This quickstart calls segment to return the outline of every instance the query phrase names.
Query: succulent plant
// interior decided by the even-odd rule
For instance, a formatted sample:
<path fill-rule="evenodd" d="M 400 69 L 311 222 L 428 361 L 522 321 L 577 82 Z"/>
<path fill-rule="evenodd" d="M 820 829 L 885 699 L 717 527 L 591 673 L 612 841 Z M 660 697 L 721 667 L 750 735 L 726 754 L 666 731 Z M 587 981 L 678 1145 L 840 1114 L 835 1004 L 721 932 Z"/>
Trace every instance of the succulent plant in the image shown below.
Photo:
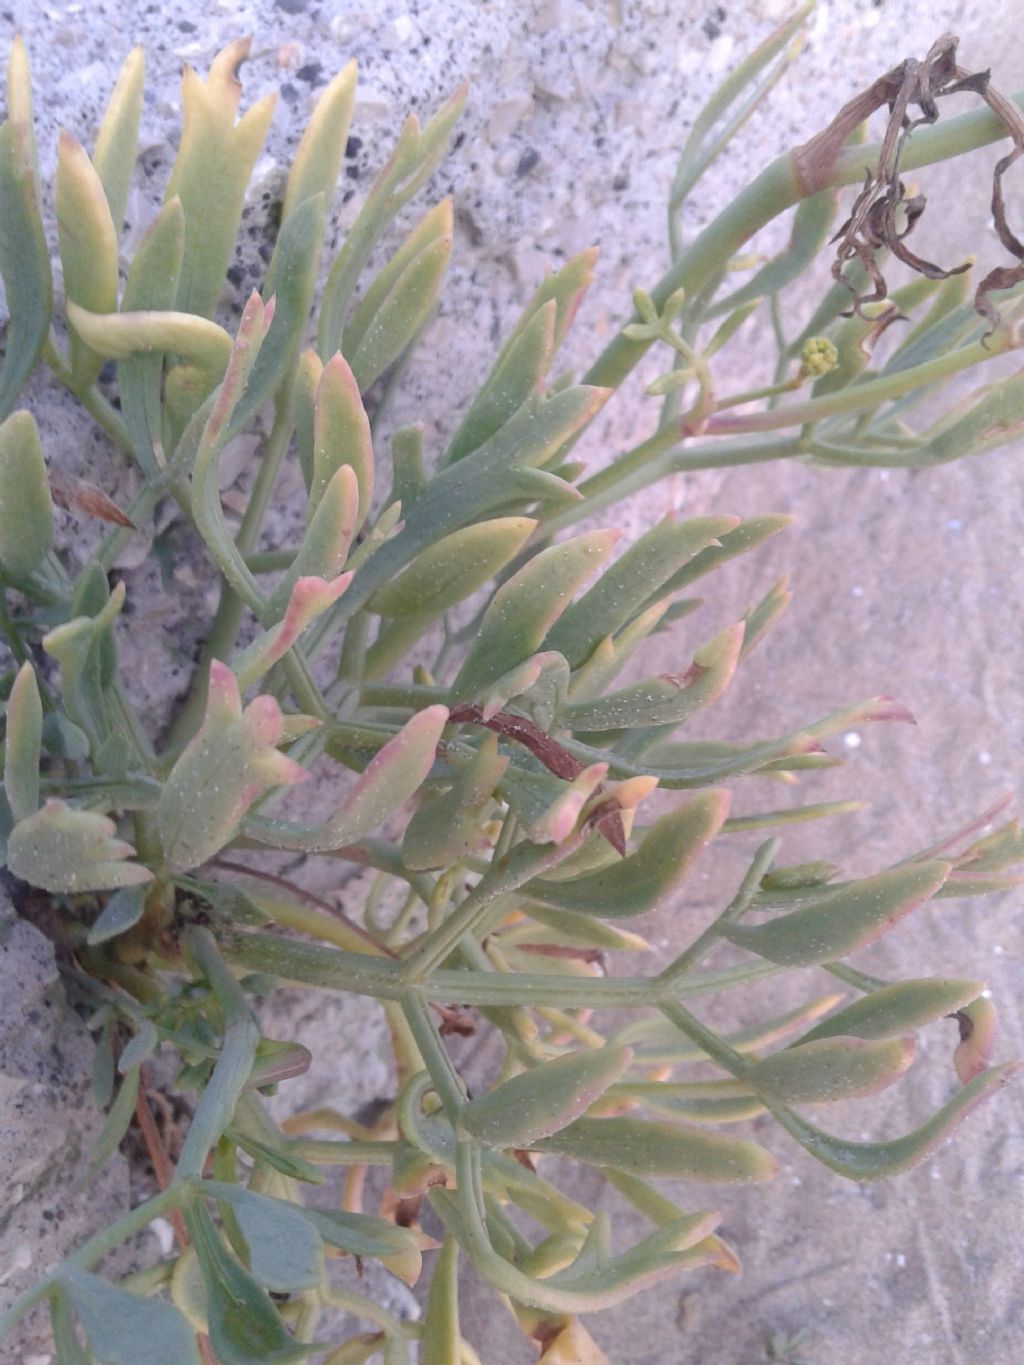
<path fill-rule="evenodd" d="M 459 1330 L 457 1281 L 463 1260 L 501 1296 L 547 1363 L 605 1359 L 578 1318 L 695 1266 L 737 1267 L 709 1194 L 683 1209 L 656 1187 L 663 1177 L 710 1185 L 769 1180 L 777 1157 L 743 1126 L 761 1115 L 842 1178 L 871 1181 L 911 1167 L 1012 1074 L 1014 1063 L 991 1064 L 996 1018 L 982 981 L 931 977 L 881 981 L 846 960 L 924 904 L 1018 885 L 1024 834 L 1000 803 L 943 840 L 867 877 L 845 878 L 832 863 L 780 864 L 777 836 L 757 846 L 730 902 L 660 971 L 619 975 L 615 955 L 650 950 L 632 923 L 679 890 L 712 841 L 843 814 L 851 803 L 806 804 L 730 819 L 729 786 L 740 777 L 785 783 L 834 762 L 823 741 L 855 724 L 910 718 L 891 698 L 870 698 L 780 735 L 732 745 L 677 733 L 715 700 L 790 599 L 784 582 L 697 648 L 680 672 L 631 680 L 646 641 L 690 611 L 689 586 L 781 530 L 786 517 L 666 517 L 625 547 L 615 529 L 572 529 L 672 471 L 789 457 L 834 463 L 927 465 L 1004 443 L 1024 419 L 1022 377 L 1001 378 L 921 427 L 910 424 L 919 397 L 1020 344 L 1022 249 L 1002 209 L 1001 175 L 1024 146 L 1021 115 L 985 78 L 959 69 L 950 39 L 885 75 L 806 145 L 773 164 L 693 243 L 681 242 L 679 207 L 793 59 L 803 8 L 728 77 L 690 133 L 671 193 L 673 265 L 578 384 L 555 376 L 554 360 L 594 269 L 588 252 L 541 281 L 445 451 L 425 456 L 419 428 L 398 429 L 383 452 L 379 419 L 390 387 L 429 321 L 452 247 L 450 203 L 433 206 L 359 293 L 370 254 L 440 162 L 466 94 L 461 90 L 423 127 L 411 116 L 317 291 L 326 222 L 354 102 L 354 64 L 328 85 L 297 148 L 266 279 L 229 332 L 217 319 L 221 288 L 271 104 L 262 100 L 238 118 L 243 40 L 183 79 L 183 134 L 162 207 L 120 279 L 119 238 L 139 127 L 144 63 L 136 50 L 124 65 L 91 156 L 66 133 L 60 139 L 55 197 L 65 307 L 56 313 L 34 153 L 27 57 L 14 43 L 0 146 L 0 264 L 10 316 L 0 383 L 0 551 L 8 673 L 3 808 L 5 860 L 26 914 L 42 900 L 55 912 L 71 988 L 97 1034 L 109 1113 L 92 1165 L 102 1166 L 136 1118 L 157 1172 L 153 1196 L 84 1244 L 9 1310 L 4 1330 L 45 1301 L 60 1362 L 327 1359 L 405 1361 L 416 1344 L 426 1365 L 478 1360 Z M 118 665 L 115 628 L 127 591 L 110 569 L 127 540 L 168 501 L 202 541 L 221 592 L 187 699 L 165 736 L 147 734 Z M 325 1109 L 275 1123 L 262 1100 L 309 1064 L 304 1047 L 262 1035 L 258 1000 L 279 981 L 380 1001 L 394 1038 L 395 1098 L 370 1125 Z M 899 172 L 1006 137 L 1014 144 L 995 172 L 994 224 L 1015 263 L 991 272 L 968 300 L 968 276 L 915 258 L 904 241 L 924 205 L 906 197 Z M 32 415 L 16 404 L 41 363 L 139 469 L 138 493 L 126 509 L 48 469 Z M 913 1062 L 917 1031 L 950 1015 L 959 1023 L 948 1102 L 895 1139 L 837 1137 L 804 1110 L 895 1086 Z M 572 445 L 645 351 L 658 345 L 671 365 L 648 391 L 665 401 L 653 435 L 585 479 Z M 265 849 L 322 855 L 375 872 L 370 901 L 338 911 L 246 854 Z M 324 1258 L 372 1259 L 413 1283 L 426 1250 L 437 1252 L 422 1322 L 407 1322 L 331 1277 Z M 779 347 L 774 375 L 759 389 L 719 394 L 713 359 L 757 308 L 771 311 Z M 635 1245 L 616 1244 L 614 1225 L 548 1179 L 546 1155 L 591 1167 L 651 1225 Z M 148 1071 L 158 1050 L 178 1059 L 177 1085 L 193 1105 L 181 1152 L 172 1163 L 151 1120 Z M 835 254 L 834 282 L 808 319 L 787 313 L 786 292 L 826 250 L 843 187 L 862 182 Z M 295 451 L 307 492 L 299 543 L 268 549 L 260 532 L 283 462 Z M 160 1216 L 173 1220 L 174 1251 L 117 1283 L 97 1273 L 102 1258 Z M 224 446 L 244 428 L 260 432 L 257 464 L 238 525 L 226 517 L 218 478 Z M 320 759 L 349 774 L 348 787 L 320 819 L 301 824 L 280 802 Z M 53 502 L 110 523 L 99 550 L 75 576 L 54 541 Z M 447 1039 L 486 1026 L 502 1040 L 503 1063 L 472 1096 Z M 760 1022 L 731 1033 L 706 1022 L 700 1000 L 760 983 Z M 794 207 L 789 246 L 734 285 L 737 252 L 767 221 Z M 975 91 L 988 108 L 920 131 L 952 89 Z M 326 1207 L 312 1189 L 333 1166 L 350 1172 L 343 1207 Z M 861 120 L 887 104 L 891 115 L 880 146 L 854 141 Z M 920 273 L 890 297 L 882 269 L 888 253 Z M 772 999 L 778 977 L 807 971 L 797 1006 Z M 382 924 L 376 905 L 383 885 L 399 887 L 397 915 Z M 364 1210 L 362 1175 L 372 1168 L 382 1189 L 376 1214 Z M 898 344 L 876 347 L 891 323 L 910 315 Z M 356 1335 L 339 1336 L 340 1312 L 361 1320 Z M 674 799 L 649 814 L 655 788 Z"/>

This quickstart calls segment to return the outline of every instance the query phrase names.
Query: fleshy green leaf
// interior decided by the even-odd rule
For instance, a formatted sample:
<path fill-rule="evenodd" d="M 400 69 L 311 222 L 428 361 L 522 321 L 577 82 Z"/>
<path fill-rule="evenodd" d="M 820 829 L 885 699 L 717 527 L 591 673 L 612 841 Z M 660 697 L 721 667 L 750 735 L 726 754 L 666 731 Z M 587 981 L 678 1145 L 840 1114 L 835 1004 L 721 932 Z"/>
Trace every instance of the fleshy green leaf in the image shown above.
<path fill-rule="evenodd" d="M 553 354 L 557 304 L 550 300 L 533 314 L 528 323 L 493 369 L 465 415 L 445 457 L 446 463 L 454 462 L 475 450 L 498 431 L 532 394 L 540 391 Z"/>
<path fill-rule="evenodd" d="M 354 471 L 359 491 L 359 500 L 356 529 L 362 526 L 368 513 L 374 489 L 374 456 L 369 423 L 353 373 L 343 356 L 338 352 L 323 368 L 316 391 L 313 436 L 313 471 L 307 506 L 307 526 L 311 522 L 328 485 L 340 467 L 347 465 Z"/>
<path fill-rule="evenodd" d="M 981 981 L 938 978 L 924 978 L 899 982 L 872 992 L 844 1007 L 816 1025 L 799 1039 L 801 1045 L 820 1039 L 838 1036 L 849 1036 L 863 1039 L 878 1040 L 902 1037 L 935 1020 L 954 1013 L 981 995 L 984 985 Z"/>
<path fill-rule="evenodd" d="M 355 355 L 388 297 L 396 286 L 407 268 L 427 246 L 446 238 L 450 240 L 453 228 L 452 201 L 446 198 L 433 207 L 413 229 L 367 288 L 345 328 L 344 339 L 344 351 L 350 358 Z"/>
<path fill-rule="evenodd" d="M 552 1136 L 531 1144 L 534 1150 L 568 1156 L 598 1166 L 607 1166 L 643 1177 L 668 1176 L 714 1183 L 739 1183 L 771 1179 L 777 1171 L 777 1162 L 765 1149 L 753 1142 L 661 1121 L 649 1121 L 623 1117 L 580 1119 Z"/>
<path fill-rule="evenodd" d="M 873 1042 L 850 1038 L 829 1038 L 807 1043 L 799 1043 L 752 1064 L 743 1074 L 754 1089 L 770 1101 L 787 1104 L 831 1102 L 870 1094 L 896 1082 L 911 1064 L 914 1054 L 914 1039 L 902 1038 Z"/>
<path fill-rule="evenodd" d="M 285 222 L 305 200 L 322 194 L 325 208 L 329 205 L 337 181 L 341 159 L 346 144 L 357 85 L 357 65 L 353 59 L 334 77 L 320 96 L 293 157 L 285 193 L 282 214 Z"/>
<path fill-rule="evenodd" d="M 678 522 L 670 514 L 636 540 L 601 576 L 591 588 L 569 607 L 552 628 L 545 642 L 546 646 L 563 653 L 573 667 L 582 664 L 603 637 L 613 635 L 625 626 L 654 592 L 696 554 L 713 544 L 739 524 L 739 519 L 731 516 L 704 517 Z"/>
<path fill-rule="evenodd" d="M 4 786 L 11 810 L 16 820 L 28 817 L 38 809 L 40 780 L 39 773 L 42 733 L 42 707 L 34 669 L 27 661 L 18 672 L 7 704 L 4 752 Z"/>
<path fill-rule="evenodd" d="M 238 231 L 243 200 L 258 155 L 266 135 L 275 102 L 273 95 L 262 98 L 235 124 L 241 89 L 237 71 L 249 54 L 252 39 L 239 38 L 215 56 L 205 82 L 187 65 L 182 75 L 182 137 L 166 191 L 166 201 L 178 196 L 183 206 L 186 228 L 185 250 L 175 307 L 182 312 L 209 318 L 216 307 Z"/>
<path fill-rule="evenodd" d="M 312 1288 L 320 1282 L 323 1268 L 320 1236 L 303 1211 L 284 1200 L 269 1198 L 240 1186 L 218 1183 L 215 1188 L 206 1187 L 219 1201 L 229 1205 L 248 1251 L 248 1266 L 253 1278 L 266 1288 L 279 1293 L 290 1293 Z"/>
<path fill-rule="evenodd" d="M 458 1301 L 458 1241 L 453 1237 L 447 1237 L 435 1265 L 424 1314 L 424 1344 L 421 1365 L 459 1365 L 462 1359 Z"/>
<path fill-rule="evenodd" d="M 589 249 L 572 258 L 556 273 L 544 279 L 506 340 L 492 369 L 463 420 L 445 456 L 444 463 L 453 463 L 471 453 L 498 431 L 532 394 L 540 391 L 552 360 L 563 340 L 582 298 L 592 280 L 596 249 Z"/>
<path fill-rule="evenodd" d="M 52 285 L 49 256 L 39 205 L 38 175 L 33 129 L 28 64 L 22 39 L 16 36 L 11 46 L 7 84 L 8 120 L 0 128 L 0 269 L 9 317 L 4 358 L 0 374 L 0 420 L 9 415 L 46 339 L 52 307 Z"/>
<path fill-rule="evenodd" d="M 482 519 L 508 501 L 508 474 L 515 469 L 542 465 L 591 420 L 606 400 L 610 391 L 583 386 L 567 389 L 551 397 L 531 399 L 493 438 L 454 467 L 437 473 L 404 518 L 404 528 L 376 552 L 357 577 L 350 602 L 352 609 L 366 601 L 375 591 L 390 581 L 420 552 L 457 528 Z"/>
<path fill-rule="evenodd" d="M 0 561 L 10 572 L 25 577 L 41 565 L 51 547 L 53 535 L 53 509 L 43 454 L 35 421 L 29 412 L 23 410 L 11 414 L 0 426 Z"/>
<path fill-rule="evenodd" d="M 175 311 L 150 310 L 99 314 L 90 312 L 70 301 L 67 314 L 76 331 L 88 345 L 107 358 L 122 360 L 137 354 L 155 351 L 171 351 L 187 359 L 203 388 L 203 396 L 212 391 L 223 375 L 231 356 L 232 340 L 228 333 L 217 324 L 198 315 Z M 173 225 L 175 216 L 172 210 L 166 220 L 169 226 Z"/>
<path fill-rule="evenodd" d="M 350 351 L 352 372 L 361 393 L 365 392 L 408 346 L 427 319 L 434 305 L 451 254 L 452 240 L 450 234 L 433 239 L 410 261 L 380 304 L 358 345 Z"/>
<path fill-rule="evenodd" d="M 434 762 L 436 747 L 449 714 L 444 706 L 433 706 L 420 711 L 378 752 L 343 800 L 334 816 L 320 826 L 300 826 L 262 816 L 252 816 L 246 823 L 246 832 L 259 841 L 280 847 L 322 852 L 333 850 L 362 837 L 374 828 L 418 790 Z"/>
<path fill-rule="evenodd" d="M 374 247 L 402 207 L 425 183 L 443 156 L 453 127 L 465 103 L 467 88 L 464 84 L 441 106 L 424 130 L 415 115 L 407 116 L 395 149 L 375 181 L 330 270 L 321 303 L 316 352 L 325 360 L 342 348 L 344 318 L 362 270 Z"/>
<path fill-rule="evenodd" d="M 473 524 L 452 533 L 426 549 L 394 580 L 374 594 L 368 605 L 371 610 L 384 617 L 404 617 L 433 618 L 473 593 L 511 561 L 523 546 L 538 523 L 528 517 L 507 517 Z"/>
<path fill-rule="evenodd" d="M 402 862 L 412 870 L 452 866 L 470 853 L 478 851 L 484 842 L 481 824 L 497 784 L 508 764 L 508 758 L 497 754 L 497 737 L 489 734 L 469 763 L 462 770 L 449 790 L 441 794 L 427 794 L 408 825 L 402 843 Z"/>
<path fill-rule="evenodd" d="M 211 665 L 206 713 L 202 724 L 177 760 L 164 785 L 156 813 L 167 868 L 180 872 L 204 863 L 234 837 L 249 806 L 263 792 L 275 786 L 295 784 L 306 776 L 305 770 L 276 749 L 283 723 L 278 705 L 268 694 L 255 698 L 243 712 L 237 679 L 228 667 L 215 659 Z"/>
<path fill-rule="evenodd" d="M 87 1188 L 99 1172 L 117 1149 L 133 1118 L 139 1089 L 140 1075 L 137 1066 L 127 1072 L 107 1115 L 100 1133 L 90 1154 L 87 1171 L 76 1188 Z"/>
<path fill-rule="evenodd" d="M 194 1334 L 185 1320 L 174 1307 L 156 1298 L 142 1298 L 119 1289 L 66 1261 L 57 1274 L 60 1291 L 66 1296 L 85 1331 L 91 1353 L 101 1365 L 138 1365 L 140 1348 L 144 1342 L 146 1365 L 198 1365 L 199 1357 Z"/>
<path fill-rule="evenodd" d="M 66 299 L 94 314 L 107 314 L 116 310 L 118 285 L 118 247 L 117 234 L 101 178 L 86 152 L 74 138 L 62 130 L 58 142 L 55 199 L 59 245 Z M 103 355 L 88 349 L 73 328 L 71 336 L 71 366 L 75 384 L 88 387 L 95 379 L 103 363 Z"/>
<path fill-rule="evenodd" d="M 525 1147 L 558 1131 L 581 1116 L 630 1065 L 633 1055 L 629 1048 L 615 1047 L 576 1052 L 533 1067 L 464 1106 L 459 1115 L 459 1127 L 471 1136 L 493 1147 Z"/>
<path fill-rule="evenodd" d="M 790 1134 L 820 1162 L 844 1177 L 860 1181 L 881 1179 L 911 1168 L 937 1147 L 957 1124 L 982 1102 L 1003 1087 L 1020 1068 L 1020 1063 L 1006 1063 L 983 1072 L 968 1083 L 921 1126 L 900 1138 L 881 1142 L 856 1142 L 829 1135 L 787 1109 L 775 1114 Z"/>
<path fill-rule="evenodd" d="M 127 315 L 150 314 L 172 311 L 176 296 L 185 242 L 185 220 L 180 200 L 176 197 L 166 202 L 143 236 L 129 267 L 120 308 Z M 164 354 L 156 347 L 129 353 L 118 361 L 118 386 L 125 422 L 135 455 L 142 468 L 148 471 L 155 469 L 164 455 L 162 424 L 162 381 Z"/>
<path fill-rule="evenodd" d="M 368 1256 L 383 1260 L 405 1256 L 418 1252 L 420 1244 L 419 1234 L 412 1229 L 402 1228 L 385 1219 L 346 1211 L 311 1207 L 303 1210 L 304 1215 L 315 1226 L 324 1242 L 345 1251 L 354 1256 Z"/>
<path fill-rule="evenodd" d="M 16 824 L 8 839 L 7 865 L 15 875 L 44 890 L 72 894 L 87 891 L 114 889 L 150 881 L 153 875 L 149 869 L 129 861 L 135 850 L 132 845 L 116 838 L 116 826 L 110 818 L 97 812 L 74 809 L 59 799 L 50 798 L 39 811 Z"/>
<path fill-rule="evenodd" d="M 605 530 L 587 533 L 543 550 L 532 558 L 494 594 L 451 688 L 452 696 L 459 699 L 476 696 L 539 649 L 550 628 L 566 608 L 573 593 L 594 574 L 607 557 L 620 533 Z"/>
<path fill-rule="evenodd" d="M 121 68 L 97 137 L 92 160 L 103 186 L 115 232 L 119 234 L 123 222 L 132 173 L 135 164 L 144 88 L 145 62 L 142 46 L 137 46 L 130 51 Z"/>
<path fill-rule="evenodd" d="M 344 592 L 351 580 L 352 574 L 341 574 L 331 582 L 312 576 L 298 578 L 292 586 L 283 618 L 278 625 L 260 635 L 236 657 L 233 667 L 240 689 L 244 690 L 262 676 L 292 648 L 309 625 L 331 607 Z"/>
<path fill-rule="evenodd" d="M 229 437 L 239 431 L 266 401 L 278 394 L 293 369 L 308 322 L 325 224 L 324 199 L 317 196 L 307 200 L 283 221 L 261 292 L 265 306 L 274 301 L 273 319 L 251 371 L 244 394 L 238 401 L 228 429 Z"/>
<path fill-rule="evenodd" d="M 596 916 L 617 918 L 640 914 L 654 907 L 685 878 L 695 860 L 714 838 L 728 811 L 729 796 L 726 791 L 714 790 L 702 794 L 678 809 L 663 816 L 648 830 L 636 851 L 610 867 L 571 880 L 535 879 L 523 890 L 528 897 L 544 905 Z"/>
<path fill-rule="evenodd" d="M 726 629 L 698 649 L 689 668 L 682 674 L 663 674 L 588 702 L 571 702 L 564 708 L 561 719 L 575 730 L 592 732 L 621 729 L 641 729 L 666 725 L 680 725 L 719 697 L 731 681 L 740 657 L 745 629 L 741 621 Z"/>
<path fill-rule="evenodd" d="M 340 575 L 356 533 L 359 503 L 359 486 L 352 466 L 342 465 L 330 479 L 316 508 L 294 560 L 289 568 L 281 577 L 268 601 L 268 610 L 272 619 L 284 611 L 298 582 L 304 578 L 315 578 L 332 582 Z"/>
<path fill-rule="evenodd" d="M 934 895 L 948 877 L 951 864 L 937 860 L 898 868 L 841 887 L 811 904 L 759 925 L 735 924 L 723 928 L 722 935 L 732 942 L 771 961 L 790 966 L 808 966 L 837 959 L 887 933 L 895 923 Z"/>

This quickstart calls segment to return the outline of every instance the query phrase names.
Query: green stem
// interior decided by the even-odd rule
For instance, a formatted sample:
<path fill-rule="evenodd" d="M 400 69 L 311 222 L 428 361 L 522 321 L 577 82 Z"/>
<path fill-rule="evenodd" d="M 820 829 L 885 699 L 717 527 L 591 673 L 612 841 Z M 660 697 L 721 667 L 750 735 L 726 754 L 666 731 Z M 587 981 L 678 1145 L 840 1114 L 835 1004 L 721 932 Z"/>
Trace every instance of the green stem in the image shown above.
<path fill-rule="evenodd" d="M 433 971 L 418 987 L 426 1000 L 475 1006 L 523 1006 L 550 1005 L 563 1008 L 624 1008 L 655 1004 L 659 998 L 689 999 L 750 983 L 785 970 L 776 964 L 762 961 L 701 973 L 666 990 L 650 976 L 611 978 L 571 977 L 537 973 L 493 974 L 441 969 Z M 281 939 L 257 932 L 241 934 L 223 944 L 224 959 L 236 966 L 335 992 L 351 993 L 387 1000 L 402 1000 L 410 989 L 393 960 Z"/>
<path fill-rule="evenodd" d="M 454 1125 L 468 1096 L 465 1084 L 457 1072 L 431 1019 L 421 992 L 413 990 L 407 993 L 402 1001 L 403 1014 L 449 1120 Z"/>
<path fill-rule="evenodd" d="M 950 377 L 1014 348 L 1014 343 L 1008 330 L 998 332 L 986 342 L 979 340 L 947 355 L 942 355 L 920 365 L 843 388 L 817 398 L 764 411 L 720 419 L 712 418 L 708 425 L 707 433 L 742 434 L 763 432 L 812 423 L 827 418 L 859 411 L 912 392 Z"/>
<path fill-rule="evenodd" d="M 673 985 L 691 972 L 700 962 L 720 935 L 722 928 L 738 919 L 749 907 L 757 893 L 762 878 L 771 866 L 778 852 L 780 841 L 774 838 L 766 841 L 760 846 L 732 901 L 722 912 L 674 962 L 659 975 L 658 982 L 665 986 Z"/>

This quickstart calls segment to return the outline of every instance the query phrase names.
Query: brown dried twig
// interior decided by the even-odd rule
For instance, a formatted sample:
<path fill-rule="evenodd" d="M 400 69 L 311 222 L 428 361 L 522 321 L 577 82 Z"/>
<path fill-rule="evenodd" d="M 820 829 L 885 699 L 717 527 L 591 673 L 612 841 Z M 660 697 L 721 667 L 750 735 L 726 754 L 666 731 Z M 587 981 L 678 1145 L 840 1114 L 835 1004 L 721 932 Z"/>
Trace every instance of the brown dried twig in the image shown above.
<path fill-rule="evenodd" d="M 842 146 L 860 123 L 885 105 L 890 112 L 876 168 L 866 170 L 865 181 L 847 219 L 832 240 L 838 244 L 832 271 L 834 278 L 846 285 L 854 296 L 853 312 L 861 316 L 864 304 L 887 299 L 889 291 L 877 257 L 886 248 L 901 262 L 930 279 L 944 279 L 971 268 L 968 262 L 946 269 L 912 252 L 905 241 L 923 214 L 926 201 L 923 195 L 908 196 L 898 168 L 906 142 L 916 127 L 937 122 L 939 97 L 969 90 L 979 96 L 1001 122 L 1014 147 L 995 166 L 990 210 L 999 241 L 1016 259 L 1016 264 L 995 268 L 978 284 L 974 305 L 994 330 L 1000 317 L 989 296 L 992 292 L 1010 288 L 1024 280 L 1024 245 L 1007 224 L 1002 178 L 1024 151 L 1024 117 L 1015 103 L 992 86 L 989 72 L 970 72 L 956 64 L 958 38 L 946 33 L 933 44 L 923 61 L 908 59 L 875 81 L 869 88 L 844 105 L 829 126 L 793 153 L 794 167 L 803 188 L 810 194 L 826 187 Z M 860 262 L 873 288 L 871 293 L 859 293 L 845 271 L 852 261 Z M 914 118 L 909 113 L 913 107 L 921 112 Z"/>

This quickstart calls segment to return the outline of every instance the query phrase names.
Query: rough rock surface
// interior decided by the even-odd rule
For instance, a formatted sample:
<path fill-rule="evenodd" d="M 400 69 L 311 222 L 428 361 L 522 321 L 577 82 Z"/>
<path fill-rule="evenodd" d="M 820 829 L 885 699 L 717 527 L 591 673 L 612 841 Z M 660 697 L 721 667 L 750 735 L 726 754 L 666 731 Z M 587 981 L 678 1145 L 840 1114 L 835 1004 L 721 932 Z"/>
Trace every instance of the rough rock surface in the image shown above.
<path fill-rule="evenodd" d="M 0 894 L 0 1127 L 0 1311 L 98 1227 L 115 1220 L 128 1205 L 128 1173 L 125 1159 L 115 1155 L 92 1186 L 87 1199 L 71 1192 L 85 1173 L 103 1119 L 92 1099 L 90 1084 L 93 1043 L 81 1020 L 70 1010 L 62 988 L 51 944 L 34 926 L 16 916 L 6 894 Z M 25 1363 L 49 1361 L 48 1321 L 38 1313 L 0 1348 L 0 1359 Z"/>
<path fill-rule="evenodd" d="M 16 0 L 0 16 L 0 36 L 20 28 L 32 57 L 45 177 L 52 172 L 55 128 L 66 126 L 89 145 L 117 65 L 134 40 L 147 45 L 148 91 L 131 232 L 146 224 L 172 159 L 181 61 L 203 68 L 217 48 L 243 31 L 255 33 L 253 60 L 244 70 L 247 101 L 281 83 L 283 96 L 254 190 L 225 308 L 236 310 L 267 248 L 267 210 L 314 94 L 350 55 L 359 58 L 363 74 L 337 211 L 340 238 L 406 109 L 428 112 L 464 77 L 473 84 L 459 143 L 418 205 L 452 192 L 457 206 L 457 252 L 431 338 L 410 367 L 392 421 L 423 420 L 428 454 L 438 451 L 543 267 L 597 241 L 602 248 L 597 280 L 563 360 L 579 371 L 619 326 L 631 286 L 656 280 L 665 263 L 664 199 L 679 143 L 713 85 L 786 8 L 775 0 L 723 5 L 665 0 L 489 0 L 223 0 L 215 6 Z M 1024 588 L 1015 451 L 923 474 L 762 468 L 674 481 L 638 499 L 626 522 L 635 531 L 668 504 L 694 512 L 796 510 L 799 526 L 730 577 L 731 589 L 662 648 L 667 667 L 730 619 L 785 569 L 794 569 L 795 605 L 706 725 L 716 738 L 772 733 L 855 697 L 891 691 L 919 714 L 920 730 L 847 736 L 852 767 L 808 785 L 806 798 L 864 794 L 876 804 L 844 827 L 787 837 L 789 860 L 850 848 L 856 870 L 883 865 L 969 816 L 1022 771 L 1018 601 Z M 1024 1322 L 1015 1276 L 1022 1257 L 1019 1111 L 1005 1095 L 916 1173 L 883 1187 L 845 1187 L 771 1132 L 765 1137 L 788 1165 L 775 1186 L 726 1196 L 726 1232 L 742 1252 L 746 1273 L 734 1282 L 710 1270 L 593 1321 L 592 1331 L 616 1365 L 752 1365 L 768 1332 L 809 1328 L 807 1359 L 856 1365 L 1009 1365 L 1019 1359 Z M 796 75 L 757 116 L 689 206 L 684 227 L 690 236 L 773 156 L 823 125 L 842 101 L 904 55 L 921 54 L 943 28 L 956 28 L 971 66 L 992 66 L 1010 88 L 1024 84 L 1013 0 L 933 0 L 924 8 L 907 0 L 834 0 L 819 4 Z M 977 972 L 1004 1003 L 1004 1056 L 1024 1048 L 1013 1006 L 1024 986 L 1023 930 L 1013 895 L 990 903 L 942 904 L 873 952 L 874 969 Z M 212 595 L 181 538 L 172 612 L 152 571 L 123 565 L 145 649 L 125 647 L 130 669 L 154 722 L 181 691 Z M 283 1003 L 272 1031 L 283 1037 L 291 1025 L 330 1058 L 303 1093 L 303 1102 L 358 1107 L 387 1083 L 383 1027 L 356 1001 L 300 1018 Z M 37 387 L 32 399 L 49 456 L 123 498 L 133 479 L 81 414 Z M 983 185 L 952 166 L 928 178 L 937 210 L 927 242 L 944 261 L 975 247 L 987 220 Z M 948 1040 L 938 1030 L 897 1107 L 878 1101 L 876 1133 L 900 1131 L 949 1092 Z M 636 376 L 589 434 L 585 453 L 595 463 L 647 433 L 655 416 Z M 465 1285 L 465 1320 L 486 1365 L 512 1365 L 532 1357 L 482 1288 Z M 703 916 L 741 868 L 741 846 L 723 851 L 700 896 L 643 928 L 667 948 Z M 57 1106 L 45 1132 L 80 1131 L 78 1111 Z M 10 941 L 28 964 L 39 947 L 21 929 Z M 76 556 L 88 555 L 90 528 L 72 527 Z M 286 534 L 290 512 L 284 506 L 270 533 Z M 36 1266 L 60 1253 L 33 1243 Z M 823 1116 L 840 1132 L 842 1114 Z"/>

